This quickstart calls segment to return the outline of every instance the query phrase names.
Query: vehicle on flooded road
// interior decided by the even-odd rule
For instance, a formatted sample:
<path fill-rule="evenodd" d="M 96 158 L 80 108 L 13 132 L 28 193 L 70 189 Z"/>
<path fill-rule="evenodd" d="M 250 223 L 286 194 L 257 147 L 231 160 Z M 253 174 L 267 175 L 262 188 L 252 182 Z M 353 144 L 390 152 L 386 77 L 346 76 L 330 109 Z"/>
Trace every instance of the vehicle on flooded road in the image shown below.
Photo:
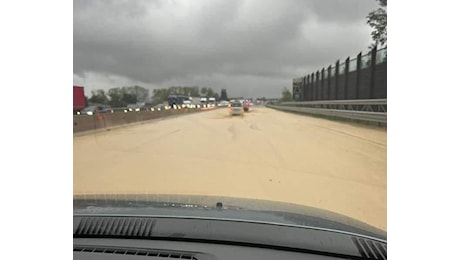
<path fill-rule="evenodd" d="M 81 113 L 83 115 L 93 115 L 107 113 L 113 113 L 113 109 L 109 106 L 105 105 L 90 105 L 82 110 Z"/>
<path fill-rule="evenodd" d="M 249 102 L 244 102 L 243 104 L 243 108 L 244 112 L 249 112 L 250 108 L 250 106 Z"/>
<path fill-rule="evenodd" d="M 244 112 L 243 104 L 241 102 L 237 101 L 233 102 L 229 105 L 229 112 L 230 116 L 239 115 L 239 116 L 243 116 Z"/>

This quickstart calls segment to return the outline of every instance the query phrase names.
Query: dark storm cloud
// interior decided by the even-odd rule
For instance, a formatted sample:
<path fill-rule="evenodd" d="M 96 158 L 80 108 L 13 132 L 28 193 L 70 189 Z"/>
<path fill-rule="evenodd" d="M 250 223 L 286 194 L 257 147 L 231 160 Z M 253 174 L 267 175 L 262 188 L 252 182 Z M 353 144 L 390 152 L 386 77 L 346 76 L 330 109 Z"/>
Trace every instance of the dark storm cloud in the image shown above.
<path fill-rule="evenodd" d="M 369 0 L 264 1 L 213 1 L 89 1 L 74 1 L 74 83 L 86 85 L 89 89 L 106 88 L 124 85 L 139 84 L 151 88 L 173 85 L 205 85 L 219 89 L 226 86 L 230 95 L 279 96 L 282 86 L 290 86 L 292 78 L 313 72 L 336 61 L 366 50 L 370 42 L 370 29 L 365 22 L 366 15 L 378 5 L 375 1 Z"/>

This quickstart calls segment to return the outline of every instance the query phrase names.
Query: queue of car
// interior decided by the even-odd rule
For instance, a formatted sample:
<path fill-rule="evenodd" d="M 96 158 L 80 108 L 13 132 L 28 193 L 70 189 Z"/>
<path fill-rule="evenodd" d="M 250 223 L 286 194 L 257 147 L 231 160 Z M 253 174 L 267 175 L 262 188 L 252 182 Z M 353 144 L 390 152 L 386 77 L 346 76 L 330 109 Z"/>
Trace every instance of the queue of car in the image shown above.
<path fill-rule="evenodd" d="M 78 115 L 93 115 L 118 112 L 123 112 L 128 113 L 128 112 L 151 111 L 159 111 L 171 109 L 197 108 L 206 107 L 212 107 L 208 104 L 205 106 L 201 104 L 196 104 L 193 102 L 186 100 L 181 105 L 175 106 L 171 106 L 164 104 L 160 104 L 154 105 L 150 103 L 146 102 L 139 102 L 135 104 L 130 104 L 125 107 L 119 108 L 113 108 L 109 105 L 95 104 L 90 105 L 85 108 L 79 112 L 75 113 Z M 242 115 L 246 112 L 250 111 L 252 103 L 246 100 L 231 100 L 229 101 L 221 101 L 213 106 L 222 107 L 228 107 L 231 115 Z"/>
<path fill-rule="evenodd" d="M 145 111 L 152 110 L 153 106 L 153 104 L 148 102 L 140 102 L 133 104 L 129 104 L 126 108 L 127 111 L 125 112 L 131 112 L 135 111 L 136 112 L 141 111 Z"/>
<path fill-rule="evenodd" d="M 90 105 L 82 110 L 79 114 L 88 115 L 95 115 L 99 113 L 101 114 L 106 113 L 113 113 L 114 111 L 110 106 L 106 105 Z"/>
<path fill-rule="evenodd" d="M 125 107 L 113 108 L 109 105 L 105 105 L 93 104 L 88 106 L 82 110 L 76 113 L 76 115 L 93 115 L 107 113 L 122 112 L 127 113 L 131 112 L 150 111 L 161 111 L 163 110 L 174 109 L 168 105 L 162 104 L 153 105 L 150 103 L 137 103 L 135 104 L 130 104 Z M 186 106 L 191 108 L 196 106 Z"/>

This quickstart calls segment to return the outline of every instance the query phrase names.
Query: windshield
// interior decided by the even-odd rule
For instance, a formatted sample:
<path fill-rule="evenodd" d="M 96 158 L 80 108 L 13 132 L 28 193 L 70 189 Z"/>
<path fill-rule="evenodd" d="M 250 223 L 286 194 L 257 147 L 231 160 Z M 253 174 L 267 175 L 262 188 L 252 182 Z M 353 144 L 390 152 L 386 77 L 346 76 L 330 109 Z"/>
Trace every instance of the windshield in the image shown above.
<path fill-rule="evenodd" d="M 84 90 L 86 104 L 101 104 L 114 108 L 110 112 L 73 114 L 73 185 L 75 198 L 86 199 L 149 201 L 157 207 L 162 199 L 173 205 L 193 204 L 214 207 L 221 201 L 225 207 L 252 210 L 269 210 L 299 214 L 313 214 L 311 210 L 301 210 L 298 206 L 330 212 L 384 231 L 387 227 L 387 132 L 386 128 L 387 90 L 386 1 L 330 1 L 316 0 L 294 1 L 166 1 L 96 1 L 74 0 L 73 34 L 74 86 Z M 254 214 L 251 218 L 266 221 L 264 214 Z M 205 216 L 210 213 L 194 210 L 193 214 Z M 303 223 L 320 227 L 322 221 Z M 192 214 L 185 205 L 180 214 Z M 94 110 L 93 105 L 82 111 Z"/>

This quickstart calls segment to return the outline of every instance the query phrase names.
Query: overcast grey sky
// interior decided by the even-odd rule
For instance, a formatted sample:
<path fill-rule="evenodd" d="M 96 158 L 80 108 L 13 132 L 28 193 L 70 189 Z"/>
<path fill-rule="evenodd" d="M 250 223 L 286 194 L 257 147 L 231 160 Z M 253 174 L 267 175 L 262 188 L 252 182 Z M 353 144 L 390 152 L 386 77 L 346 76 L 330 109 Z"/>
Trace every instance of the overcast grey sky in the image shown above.
<path fill-rule="evenodd" d="M 366 51 L 371 41 L 370 28 L 366 23 L 366 15 L 378 6 L 375 0 L 198 0 L 189 1 L 159 0 L 126 0 L 102 1 L 74 0 L 74 62 L 74 85 L 83 85 L 88 96 L 93 89 L 138 85 L 151 89 L 179 85 L 197 85 L 211 87 L 220 94 L 220 88 L 226 88 L 229 96 L 262 97 L 280 97 L 283 86 L 291 88 L 292 78 L 311 73 L 340 59 Z"/>

